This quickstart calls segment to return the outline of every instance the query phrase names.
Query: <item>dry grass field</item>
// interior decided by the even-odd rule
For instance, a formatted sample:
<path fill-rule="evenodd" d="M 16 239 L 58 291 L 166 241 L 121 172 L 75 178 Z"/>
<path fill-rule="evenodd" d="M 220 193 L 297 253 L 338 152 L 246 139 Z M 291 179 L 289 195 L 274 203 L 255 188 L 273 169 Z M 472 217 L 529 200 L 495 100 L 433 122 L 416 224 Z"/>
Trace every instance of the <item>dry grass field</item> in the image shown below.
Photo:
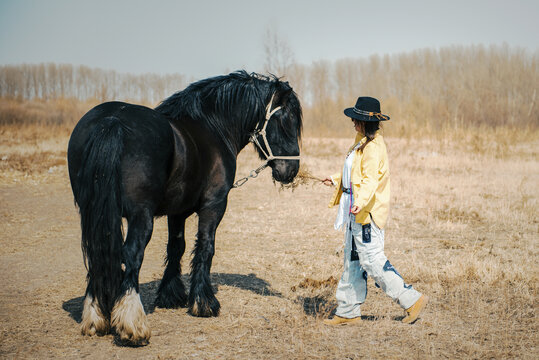
<path fill-rule="evenodd" d="M 273 184 L 269 170 L 230 193 L 228 209 L 217 234 L 212 280 L 222 307 L 219 318 L 198 318 L 188 315 L 186 309 L 166 310 L 154 308 L 153 302 L 162 272 L 167 235 L 165 218 L 157 219 L 152 241 L 148 244 L 140 277 L 142 297 L 152 331 L 150 345 L 140 348 L 118 347 L 111 337 L 81 337 L 79 327 L 86 276 L 80 247 L 79 219 L 73 201 L 66 168 L 66 150 L 69 132 L 61 129 L 52 131 L 38 126 L 14 127 L 4 125 L 0 130 L 0 358 L 243 359 L 478 358 L 539 358 L 538 286 L 539 202 L 539 137 L 533 136 L 522 142 L 503 141 L 503 137 L 471 136 L 459 142 L 387 137 L 392 176 L 392 211 L 386 234 L 386 254 L 408 283 L 430 296 L 430 303 L 421 318 L 412 326 L 400 323 L 403 311 L 370 282 L 361 325 L 328 327 L 321 322 L 335 308 L 334 290 L 342 269 L 342 234 L 332 229 L 336 210 L 326 208 L 332 189 L 316 184 L 303 184 L 292 191 Z M 311 173 L 319 177 L 339 170 L 350 139 L 303 139 L 303 163 Z M 260 164 L 250 147 L 240 154 L 237 177 L 245 176 Z M 188 250 L 192 249 L 197 220 L 194 215 L 187 222 Z M 182 261 L 185 274 L 189 274 L 189 251 Z"/>

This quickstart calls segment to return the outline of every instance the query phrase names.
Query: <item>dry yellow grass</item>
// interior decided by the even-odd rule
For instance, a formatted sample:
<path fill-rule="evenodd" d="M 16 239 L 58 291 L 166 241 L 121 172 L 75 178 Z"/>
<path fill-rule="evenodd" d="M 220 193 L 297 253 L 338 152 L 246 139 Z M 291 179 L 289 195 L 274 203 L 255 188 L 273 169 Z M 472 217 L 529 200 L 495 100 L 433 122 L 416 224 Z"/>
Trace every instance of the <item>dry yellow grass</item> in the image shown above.
<path fill-rule="evenodd" d="M 475 150 L 469 139 L 485 137 L 477 132 L 459 142 L 387 137 L 392 176 L 392 211 L 386 234 L 386 254 L 408 282 L 432 299 L 420 320 L 412 326 L 399 323 L 403 311 L 369 281 L 369 294 L 363 307 L 364 321 L 357 326 L 327 327 L 320 321 L 335 308 L 334 290 L 342 268 L 342 234 L 332 229 L 335 210 L 326 208 L 331 189 L 315 183 L 300 184 L 292 191 L 273 184 L 268 170 L 230 193 L 228 210 L 218 230 L 212 277 L 223 310 L 218 318 L 202 319 L 189 316 L 185 309 L 169 310 L 153 309 L 153 298 L 160 279 L 167 236 L 165 219 L 157 219 L 152 240 L 148 246 L 140 277 L 142 296 L 153 333 L 149 347 L 123 349 L 112 344 L 112 337 L 81 337 L 79 327 L 85 274 L 80 250 L 78 216 L 74 207 L 65 164 L 67 133 L 2 127 L 0 131 L 0 232 L 2 236 L 0 251 L 0 356 L 7 358 L 103 358 L 218 359 L 469 358 L 538 358 L 538 286 L 539 182 L 538 137 L 533 136 L 522 143 L 497 141 L 480 143 Z M 302 160 L 311 175 L 319 178 L 339 170 L 351 139 L 309 138 L 303 140 Z M 261 163 L 250 149 L 240 154 L 237 176 L 242 178 Z M 192 249 L 197 220 L 194 215 L 187 222 L 188 249 Z M 182 263 L 187 273 L 190 257 L 188 252 Z"/>

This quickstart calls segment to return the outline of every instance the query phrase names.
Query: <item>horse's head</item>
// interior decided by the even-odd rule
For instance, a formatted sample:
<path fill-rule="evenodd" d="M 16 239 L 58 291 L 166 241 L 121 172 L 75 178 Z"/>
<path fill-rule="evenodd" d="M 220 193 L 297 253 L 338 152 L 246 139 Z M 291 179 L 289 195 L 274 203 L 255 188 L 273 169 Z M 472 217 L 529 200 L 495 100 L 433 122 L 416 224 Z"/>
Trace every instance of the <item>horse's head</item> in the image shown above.
<path fill-rule="evenodd" d="M 284 184 L 290 183 L 298 173 L 299 169 L 299 160 L 300 150 L 299 143 L 301 138 L 302 122 L 302 113 L 300 104 L 297 96 L 287 82 L 281 82 L 276 79 L 271 90 L 270 98 L 267 103 L 264 124 L 257 127 L 259 131 L 254 134 L 258 152 L 262 159 L 268 160 L 268 164 L 272 169 L 272 175 L 274 179 Z"/>

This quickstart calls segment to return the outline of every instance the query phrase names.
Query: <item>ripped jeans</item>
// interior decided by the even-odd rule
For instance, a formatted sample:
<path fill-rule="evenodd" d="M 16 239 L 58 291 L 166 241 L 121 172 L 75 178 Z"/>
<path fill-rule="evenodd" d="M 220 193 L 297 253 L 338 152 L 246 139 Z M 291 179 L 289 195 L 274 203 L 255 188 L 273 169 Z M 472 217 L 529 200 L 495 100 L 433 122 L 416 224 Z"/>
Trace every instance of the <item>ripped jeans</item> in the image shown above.
<path fill-rule="evenodd" d="M 384 291 L 404 309 L 408 309 L 420 298 L 421 294 L 406 283 L 384 254 L 384 230 L 379 229 L 372 219 L 370 224 L 366 225 L 357 224 L 352 218 L 346 229 L 344 252 L 344 270 L 338 285 L 336 295 L 338 306 L 335 315 L 346 318 L 353 318 L 361 316 L 360 305 L 365 301 L 367 294 L 367 279 L 370 275 L 375 281 L 377 286 L 381 287 Z"/>

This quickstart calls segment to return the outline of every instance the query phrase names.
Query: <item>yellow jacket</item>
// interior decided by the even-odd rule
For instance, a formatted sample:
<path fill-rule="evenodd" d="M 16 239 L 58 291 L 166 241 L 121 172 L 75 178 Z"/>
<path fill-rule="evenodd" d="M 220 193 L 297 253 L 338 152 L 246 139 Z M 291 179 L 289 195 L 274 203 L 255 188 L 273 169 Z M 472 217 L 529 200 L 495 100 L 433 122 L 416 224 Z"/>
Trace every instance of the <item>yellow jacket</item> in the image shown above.
<path fill-rule="evenodd" d="M 351 177 L 354 205 L 359 207 L 360 211 L 355 217 L 355 222 L 363 224 L 370 223 L 369 213 L 378 227 L 382 229 L 385 225 L 387 221 L 389 211 L 390 193 L 390 180 L 389 167 L 386 146 L 382 136 L 377 132 L 373 140 L 366 145 L 362 152 L 357 150 L 352 166 L 351 173 Z M 328 207 L 339 204 L 343 190 L 343 184 L 341 183 L 342 171 L 331 176 L 333 180 L 337 185 Z M 360 142 L 364 143 L 367 139 L 359 132 L 351 149 Z M 344 187 L 350 187 L 346 183 Z"/>

